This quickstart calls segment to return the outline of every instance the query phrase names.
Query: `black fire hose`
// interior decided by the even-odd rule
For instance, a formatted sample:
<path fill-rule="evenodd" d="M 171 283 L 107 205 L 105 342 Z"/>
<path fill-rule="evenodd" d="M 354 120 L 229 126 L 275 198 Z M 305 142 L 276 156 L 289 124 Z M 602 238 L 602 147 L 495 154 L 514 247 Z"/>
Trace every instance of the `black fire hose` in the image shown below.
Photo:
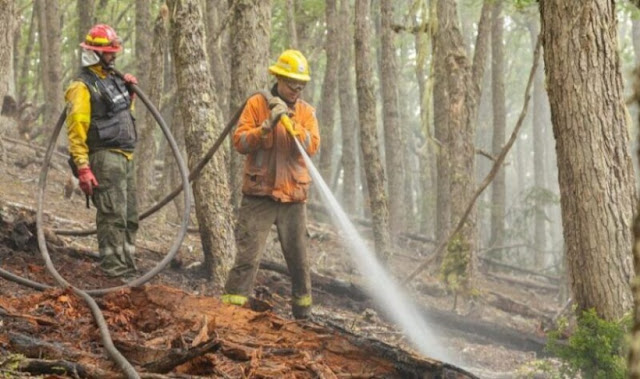
<path fill-rule="evenodd" d="M 101 295 L 130 286 L 136 286 L 144 284 L 163 269 L 175 257 L 186 234 L 189 220 L 191 201 L 189 194 L 189 182 L 187 174 L 188 170 L 183 160 L 179 149 L 166 124 L 157 110 L 142 91 L 135 85 L 131 85 L 131 90 L 141 99 L 158 123 L 162 130 L 171 148 L 177 163 L 182 179 L 183 188 L 185 192 L 184 201 L 184 211 L 180 229 L 167 255 L 149 272 L 125 285 L 110 288 L 93 290 L 83 290 L 73 286 L 60 275 L 54 266 L 48 253 L 42 223 L 42 212 L 48 169 L 58 137 L 66 116 L 66 109 L 62 112 L 52 135 L 45 157 L 39 180 L 38 204 L 36 220 L 38 245 L 48 270 L 62 288 L 70 288 L 87 302 L 98 325 L 104 346 L 110 356 L 122 370 L 128 378 L 141 378 L 134 368 L 114 346 L 102 313 L 97 304 L 90 294 Z M 116 74 L 122 77 L 120 73 L 114 70 Z"/>
<path fill-rule="evenodd" d="M 188 182 L 198 178 L 203 168 L 207 164 L 238 120 L 246 102 L 241 105 L 214 144 L 194 167 L 193 171 L 185 178 L 186 169 L 173 138 L 156 108 L 150 102 L 144 93 L 135 86 L 131 89 L 136 93 L 147 107 L 159 124 L 167 138 L 178 163 L 184 185 L 177 187 L 163 199 L 140 215 L 140 221 L 157 211 L 178 195 L 181 191 L 185 191 L 185 212 L 179 236 L 179 242 L 174 243 L 171 250 L 163 260 L 148 273 L 126 285 L 104 289 L 84 291 L 70 285 L 57 271 L 53 265 L 47 250 L 42 225 L 42 205 L 44 197 L 48 168 L 56 142 L 66 116 L 66 109 L 62 113 L 54 129 L 50 144 L 47 150 L 42 170 L 40 174 L 37 217 L 37 229 L 38 243 L 47 267 L 58 283 L 64 287 L 70 287 L 88 303 L 99 327 L 105 348 L 109 354 L 123 370 L 129 378 L 140 378 L 133 367 L 119 352 L 114 346 L 100 309 L 89 294 L 101 295 L 130 286 L 137 286 L 145 283 L 162 270 L 175 256 L 187 230 L 190 205 Z M 53 287 L 20 277 L 0 268 L 0 277 L 39 290 L 45 290 Z M 69 231 L 59 230 L 55 232 L 61 235 L 89 235 L 95 233 L 95 230 L 77 231 Z M 268 98 L 269 94 L 262 92 L 257 92 Z M 123 76 L 117 71 L 118 75 Z"/>
<path fill-rule="evenodd" d="M 210 160 L 221 145 L 226 137 L 237 123 L 246 103 L 246 100 L 236 111 L 232 118 L 227 124 L 215 142 L 203 157 L 193 168 L 188 177 L 190 182 L 197 180 L 202 170 Z M 140 214 L 139 219 L 143 220 L 151 215 L 163 207 L 177 196 L 183 189 L 181 186 L 176 186 L 169 194 L 152 206 Z M 86 236 L 97 233 L 95 229 L 89 230 L 75 230 L 53 229 L 52 231 L 58 235 Z M 264 91 L 260 91 L 252 94 L 247 98 L 249 98 L 256 94 L 261 94 L 268 99 L 271 95 Z"/>

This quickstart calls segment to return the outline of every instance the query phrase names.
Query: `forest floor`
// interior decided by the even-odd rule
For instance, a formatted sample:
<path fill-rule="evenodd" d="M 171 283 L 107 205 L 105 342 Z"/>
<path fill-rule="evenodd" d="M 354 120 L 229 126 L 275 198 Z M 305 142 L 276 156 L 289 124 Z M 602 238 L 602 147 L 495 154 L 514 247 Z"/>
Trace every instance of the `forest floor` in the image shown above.
<path fill-rule="evenodd" d="M 388 321 L 377 305 L 360 291 L 363 282 L 341 241 L 340 234 L 321 213 L 309 209 L 310 255 L 314 276 L 314 321 L 297 322 L 292 318 L 288 304 L 290 284 L 279 248 L 276 233 L 270 235 L 265 268 L 259 271 L 256 288 L 258 310 L 224 305 L 219 302 L 221 290 L 199 275 L 200 245 L 197 233 L 188 233 L 180 250 L 179 261 L 139 288 L 124 288 L 98 299 L 116 346 L 141 372 L 165 374 L 169 377 L 207 376 L 220 377 L 318 377 L 401 378 L 451 374 L 456 377 L 506 378 L 534 376 L 540 361 L 556 362 L 543 356 L 545 329 L 562 307 L 557 283 L 543 277 L 483 268 L 477 284 L 478 294 L 471 300 L 453 297 L 432 274 L 424 272 L 406 288 L 406 294 L 426 316 L 436 339 L 433 343 L 453 358 L 447 363 L 417 353 L 403 332 Z M 17 352 L 39 362 L 63 359 L 93 370 L 93 377 L 109 377 L 119 371 L 107 356 L 87 305 L 70 291 L 50 289 L 43 292 L 0 278 L 0 373 L 26 377 L 19 364 L 7 364 Z M 4 140 L 5 157 L 0 162 L 0 268 L 26 278 L 54 286 L 54 282 L 45 267 L 33 235 L 41 160 L 32 148 Z M 101 288 L 123 285 L 122 281 L 103 276 L 94 257 L 98 247 L 94 237 L 47 236 L 53 263 L 64 277 L 79 288 Z M 45 192 L 44 224 L 47 229 L 86 229 L 94 227 L 94 209 L 86 209 L 84 197 L 77 194 L 66 200 L 63 195 L 68 172 L 65 160 L 55 156 Z M 136 261 L 142 273 L 150 269 L 164 257 L 179 229 L 174 221 L 166 221 L 174 210 L 173 205 L 141 222 Z M 414 239 L 403 239 L 388 267 L 394 278 L 404 278 L 434 246 Z M 372 233 L 365 226 L 357 226 L 365 239 Z"/>

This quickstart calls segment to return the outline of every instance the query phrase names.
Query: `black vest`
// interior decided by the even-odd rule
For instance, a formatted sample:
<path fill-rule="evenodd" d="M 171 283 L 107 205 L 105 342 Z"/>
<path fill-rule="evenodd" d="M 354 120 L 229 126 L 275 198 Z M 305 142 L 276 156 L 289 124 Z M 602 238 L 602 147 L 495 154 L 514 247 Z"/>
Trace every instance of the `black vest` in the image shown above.
<path fill-rule="evenodd" d="M 124 81 L 111 73 L 104 80 L 88 68 L 83 68 L 79 75 L 78 80 L 86 84 L 90 92 L 91 112 L 91 117 L 87 140 L 90 153 L 100 149 L 115 148 L 132 152 L 135 148 L 137 137 L 134 119 L 130 111 L 131 98 Z"/>

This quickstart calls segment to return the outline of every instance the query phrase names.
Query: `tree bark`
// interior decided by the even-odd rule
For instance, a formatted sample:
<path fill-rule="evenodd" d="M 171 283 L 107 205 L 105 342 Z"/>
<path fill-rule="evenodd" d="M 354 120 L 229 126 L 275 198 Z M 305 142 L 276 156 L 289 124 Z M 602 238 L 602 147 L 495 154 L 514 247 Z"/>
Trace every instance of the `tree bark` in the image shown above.
<path fill-rule="evenodd" d="M 198 0 L 172 0 L 167 2 L 171 17 L 171 43 L 180 100 L 179 105 L 184 123 L 189 167 L 193 167 L 204 155 L 224 126 L 220 119 L 220 112 L 213 89 L 213 82 L 208 68 L 205 49 L 205 37 L 202 15 Z M 222 285 L 225 280 L 227 271 L 235 252 L 232 216 L 226 166 L 225 153 L 221 151 L 211 159 L 209 165 L 202 170 L 200 177 L 193 186 L 194 199 L 204 258 L 204 273 L 217 284 Z"/>
<path fill-rule="evenodd" d="M 295 0 L 286 0 L 287 14 L 287 24 L 289 36 L 289 43 L 290 47 L 295 49 L 299 49 L 299 44 L 297 34 L 297 28 L 295 16 L 296 12 L 296 4 Z"/>
<path fill-rule="evenodd" d="M 355 13 L 355 55 L 358 102 L 358 111 L 360 123 L 360 144 L 364 159 L 363 164 L 366 174 L 366 178 L 369 194 L 369 202 L 372 214 L 375 247 L 377 255 L 384 260 L 388 259 L 390 255 L 390 239 L 388 222 L 389 214 L 385 189 L 385 177 L 380 155 L 379 144 L 377 134 L 377 124 L 375 92 L 373 81 L 373 70 L 371 66 L 372 59 L 370 49 L 372 45 L 371 41 L 370 8 L 368 0 L 356 0 Z"/>
<path fill-rule="evenodd" d="M 381 10 L 381 19 L 380 38 L 381 42 L 380 77 L 383 107 L 384 145 L 385 150 L 386 170 L 388 174 L 389 219 L 390 231 L 394 237 L 405 228 L 405 220 L 407 213 L 404 191 L 405 166 L 404 161 L 404 125 L 400 123 L 399 112 L 398 79 L 399 81 L 398 68 L 394 43 L 394 31 L 392 30 L 394 1 L 388 0 L 381 0 L 380 4 Z"/>
<path fill-rule="evenodd" d="M 40 3 L 38 7 L 39 13 L 39 39 L 43 89 L 45 102 L 44 121 L 44 129 L 52 128 L 55 124 L 64 103 L 63 94 L 61 67 L 62 69 L 61 52 L 61 29 L 58 2 L 52 1 L 36 0 Z M 65 135 L 59 138 L 61 145 L 66 146 L 68 143 Z"/>
<path fill-rule="evenodd" d="M 334 123 L 337 88 L 338 68 L 346 69 L 331 62 L 339 62 L 339 38 L 338 34 L 339 24 L 339 20 L 337 16 L 337 9 L 336 0 L 327 0 L 325 3 L 325 16 L 327 27 L 327 31 L 324 48 L 326 59 L 325 72 L 322 87 L 321 101 L 319 107 L 319 121 L 322 144 L 320 157 L 318 165 L 319 172 L 325 180 L 330 183 L 332 176 L 332 169 L 333 153 L 335 149 L 333 138 L 335 128 Z"/>
<path fill-rule="evenodd" d="M 636 205 L 636 214 L 633 225 L 634 242 L 633 247 L 633 261 L 635 269 L 635 276 L 632 281 L 632 291 L 634 302 L 633 313 L 634 321 L 629 349 L 629 378 L 636 379 L 640 379 L 640 201 Z M 635 73 L 635 91 L 634 96 L 637 106 L 640 106 L 640 65 L 638 62 Z M 640 149 L 636 153 L 638 158 L 640 158 Z M 640 141 L 640 133 L 638 133 L 637 141 Z"/>
<path fill-rule="evenodd" d="M 77 15 L 78 13 L 77 29 L 78 43 L 84 41 L 87 34 L 90 29 L 94 23 L 94 0 L 77 0 L 76 3 Z M 81 67 L 81 57 L 80 50 L 78 47 L 77 52 L 77 67 Z"/>
<path fill-rule="evenodd" d="M 448 42 L 448 32 L 440 21 L 433 35 L 433 44 L 434 86 L 432 99 L 434 116 L 434 135 L 439 144 L 436 153 L 437 163 L 436 167 L 437 171 L 436 221 L 436 239 L 441 240 L 446 238 L 451 226 L 450 164 L 449 155 L 450 138 L 448 113 L 449 95 L 446 82 L 447 68 L 445 59 Z M 437 0 L 437 19 L 442 17 L 445 5 L 444 0 Z"/>
<path fill-rule="evenodd" d="M 345 30 L 339 34 L 340 40 L 340 55 L 338 77 L 338 93 L 341 119 L 342 153 L 341 159 L 343 172 L 342 205 L 348 214 L 354 214 L 356 209 L 356 198 L 357 194 L 356 185 L 358 172 L 356 164 L 357 150 L 356 131 L 358 127 L 356 108 L 354 74 L 352 68 L 354 64 L 353 52 L 354 46 L 351 36 L 353 31 L 353 20 L 351 8 L 348 1 L 340 1 L 340 8 L 341 24 Z"/>
<path fill-rule="evenodd" d="M 502 0 L 498 0 L 493 4 L 492 17 L 492 29 L 491 33 L 492 61 L 492 93 L 493 127 L 492 150 L 493 155 L 497 156 L 505 143 L 506 127 L 505 80 L 505 62 L 503 42 L 504 34 L 504 19 L 502 14 L 503 6 Z M 491 216 L 491 233 L 490 246 L 500 246 L 504 245 L 506 202 L 506 180 L 504 167 L 501 167 L 492 183 Z"/>
<path fill-rule="evenodd" d="M 154 75 L 145 75 L 144 85 L 148 92 L 149 99 L 159 108 L 161 107 L 162 91 L 164 84 L 164 59 L 167 43 L 167 30 L 168 10 L 165 6 L 161 6 L 159 14 L 156 19 L 153 28 L 153 40 L 150 54 L 146 46 L 143 53 L 148 56 L 144 60 L 144 66 L 138 66 L 138 72 L 149 72 L 149 67 L 153 68 Z M 137 186 L 146 190 L 138 191 L 138 204 L 149 205 L 152 200 L 152 191 L 147 190 L 156 186 L 155 173 L 155 162 L 157 151 L 157 147 L 155 138 L 156 122 L 150 112 L 145 112 L 138 127 L 140 139 L 136 150 L 137 158 Z M 141 27 L 146 31 L 149 27 L 137 24 L 136 28 Z M 136 12 L 136 17 L 143 15 Z"/>
<path fill-rule="evenodd" d="M 0 51 L 0 94 L 15 94 L 15 88 L 13 68 L 13 47 L 14 39 L 13 39 L 15 23 L 15 4 L 14 0 L 0 0 L 0 8 L 3 10 L 0 14 L 0 43 L 3 47 Z M 0 133 L 4 126 L 0 125 Z"/>
<path fill-rule="evenodd" d="M 162 84 L 164 44 L 167 38 L 154 33 L 166 33 L 163 20 L 159 17 L 160 26 L 157 18 L 152 41 L 151 26 L 150 4 L 149 0 L 141 0 L 135 2 L 135 73 L 140 87 L 146 90 L 151 101 L 159 107 Z M 145 207 L 151 203 L 151 191 L 145 190 L 153 187 L 155 180 L 155 154 L 157 150 L 154 137 L 155 121 L 144 108 L 139 106 L 135 108 L 136 117 L 138 121 L 137 126 L 139 140 L 136 149 L 136 177 L 138 188 L 145 189 L 137 193 L 138 204 Z M 155 75 L 149 75 L 151 67 Z M 155 82 L 151 85 L 150 80 Z"/>
<path fill-rule="evenodd" d="M 205 1 L 206 13 L 205 24 L 207 32 L 207 50 L 209 61 L 210 69 L 214 79 L 214 85 L 215 91 L 218 95 L 219 105 L 222 110 L 223 119 L 227 120 L 230 114 L 229 103 L 229 95 L 230 85 L 229 76 L 230 68 L 228 63 L 229 45 L 229 21 L 232 11 L 226 1 L 209 2 Z"/>
<path fill-rule="evenodd" d="M 630 155 L 628 151 L 629 141 L 618 51 L 616 10 L 612 0 L 546 0 L 540 2 L 545 67 L 558 162 L 563 227 L 570 284 L 579 312 L 594 308 L 599 316 L 607 320 L 617 320 L 632 308 L 633 300 L 629 285 L 633 272 L 631 249 L 631 227 L 633 208 L 636 199 Z"/>
<path fill-rule="evenodd" d="M 472 65 L 466 55 L 457 16 L 456 3 L 451 0 L 439 0 L 437 6 L 438 18 L 444 40 L 449 42 L 445 48 L 445 64 L 448 69 L 446 80 L 448 95 L 448 127 L 450 135 L 448 150 L 456 154 L 450 154 L 451 180 L 450 184 L 451 202 L 451 220 L 460 220 L 467 212 L 466 208 L 472 197 L 475 189 L 475 164 L 474 127 L 480 95 L 480 84 L 483 78 L 490 32 L 490 6 L 487 0 L 483 4 Z M 476 263 L 475 251 L 477 240 L 475 204 L 471 209 L 468 217 L 463 226 L 447 248 L 443 263 L 442 271 L 451 279 L 450 284 L 459 289 L 461 293 L 466 293 L 472 289 Z"/>
<path fill-rule="evenodd" d="M 36 21 L 38 16 L 37 7 L 38 3 L 34 2 L 32 9 L 27 35 L 27 40 L 25 45 L 21 63 L 19 70 L 18 82 L 16 83 L 17 89 L 16 99 L 19 106 L 26 102 L 27 95 L 27 91 L 26 87 L 27 83 L 31 59 L 35 38 L 35 33 L 37 28 Z M 18 67 L 13 68 L 17 71 Z"/>
<path fill-rule="evenodd" d="M 533 132 L 533 148 L 534 180 L 535 187 L 539 189 L 547 189 L 545 177 L 545 161 L 546 153 L 544 135 L 548 125 L 546 106 L 548 103 L 544 86 L 544 67 L 541 65 L 537 70 L 534 77 L 532 122 Z M 535 255 L 534 264 L 536 268 L 543 268 L 545 262 L 546 240 L 546 230 L 547 220 L 545 204 L 537 204 L 534 222 L 534 239 Z M 532 20 L 528 24 L 532 45 L 535 45 L 537 39 L 540 32 L 537 20 Z"/>
<path fill-rule="evenodd" d="M 241 106 L 248 96 L 256 91 L 266 89 L 268 84 L 267 71 L 269 64 L 269 42 L 271 31 L 271 0 L 238 0 L 235 8 L 231 31 L 231 46 L 233 46 L 231 57 L 231 81 L 233 85 L 233 90 L 230 95 L 230 109 L 234 110 Z M 237 208 L 241 198 L 243 157 L 239 154 L 231 153 L 231 178 L 232 204 Z"/>

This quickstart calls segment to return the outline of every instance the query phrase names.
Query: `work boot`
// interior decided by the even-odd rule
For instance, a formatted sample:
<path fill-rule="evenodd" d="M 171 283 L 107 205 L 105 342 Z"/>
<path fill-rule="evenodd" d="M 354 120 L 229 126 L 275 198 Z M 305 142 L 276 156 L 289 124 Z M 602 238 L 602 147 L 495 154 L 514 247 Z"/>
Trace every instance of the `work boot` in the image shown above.
<path fill-rule="evenodd" d="M 296 320 L 309 320 L 311 317 L 311 307 L 309 306 L 303 306 L 295 305 L 296 304 L 292 305 L 292 311 L 293 315 Z"/>

